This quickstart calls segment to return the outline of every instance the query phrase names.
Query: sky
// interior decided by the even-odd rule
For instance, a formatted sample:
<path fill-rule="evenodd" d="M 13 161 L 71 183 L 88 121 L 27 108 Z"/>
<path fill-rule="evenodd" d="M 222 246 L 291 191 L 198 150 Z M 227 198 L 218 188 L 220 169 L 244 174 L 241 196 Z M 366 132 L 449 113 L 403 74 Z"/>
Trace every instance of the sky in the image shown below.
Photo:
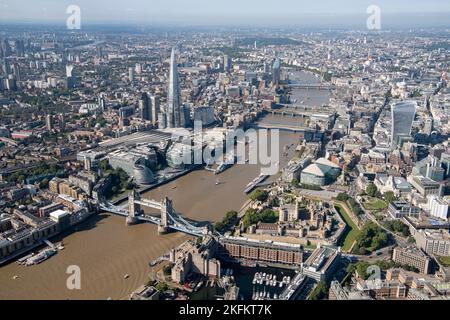
<path fill-rule="evenodd" d="M 0 0 L 0 23 L 14 22 L 27 23 L 35 22 L 50 23 L 59 23 L 67 20 L 66 8 L 70 5 L 78 5 L 81 10 L 82 23 L 88 24 L 103 23 L 130 23 L 150 25 L 157 24 L 171 24 L 214 25 L 250 24 L 269 25 L 300 24 L 304 23 L 315 24 L 365 22 L 369 15 L 366 11 L 369 5 L 376 5 L 380 7 L 382 16 L 388 20 L 403 21 L 407 23 L 425 23 L 438 22 L 450 24 L 450 0 L 294 0 Z"/>

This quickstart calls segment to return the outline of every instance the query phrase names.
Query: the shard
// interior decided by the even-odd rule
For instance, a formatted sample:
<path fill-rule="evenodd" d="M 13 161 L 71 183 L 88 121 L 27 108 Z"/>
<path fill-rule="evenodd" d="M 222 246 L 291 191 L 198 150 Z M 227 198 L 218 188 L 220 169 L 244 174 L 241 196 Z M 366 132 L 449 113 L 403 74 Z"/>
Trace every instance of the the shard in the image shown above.
<path fill-rule="evenodd" d="M 175 48 L 172 49 L 170 64 L 170 74 L 168 94 L 167 119 L 167 128 L 176 128 L 181 127 L 180 97 L 180 90 L 179 85 L 177 64 L 175 50 Z"/>

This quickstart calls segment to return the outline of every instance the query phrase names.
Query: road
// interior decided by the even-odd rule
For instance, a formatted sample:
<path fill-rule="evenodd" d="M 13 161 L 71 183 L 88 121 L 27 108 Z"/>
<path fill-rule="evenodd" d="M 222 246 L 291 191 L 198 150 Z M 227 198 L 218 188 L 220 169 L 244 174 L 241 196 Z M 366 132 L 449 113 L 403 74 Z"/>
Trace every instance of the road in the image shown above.
<path fill-rule="evenodd" d="M 373 253 L 369 256 L 353 255 L 346 255 L 347 257 L 356 259 L 359 261 L 364 261 L 372 264 L 378 261 L 382 260 L 386 261 L 390 261 L 393 255 L 389 252 L 396 246 L 394 245 L 392 246 L 386 247 L 377 251 Z"/>

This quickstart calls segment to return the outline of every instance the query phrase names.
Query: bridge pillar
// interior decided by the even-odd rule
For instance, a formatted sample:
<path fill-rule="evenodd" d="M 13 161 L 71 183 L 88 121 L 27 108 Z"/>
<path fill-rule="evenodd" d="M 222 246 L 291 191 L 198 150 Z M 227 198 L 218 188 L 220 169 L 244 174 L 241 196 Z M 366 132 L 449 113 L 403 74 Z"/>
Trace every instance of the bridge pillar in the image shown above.
<path fill-rule="evenodd" d="M 129 214 L 126 220 L 126 224 L 129 225 L 133 225 L 137 223 L 138 222 L 137 215 L 140 211 L 141 210 L 140 205 L 135 202 L 141 200 L 140 195 L 136 190 L 134 190 L 130 193 L 128 203 L 128 208 Z"/>
<path fill-rule="evenodd" d="M 206 226 L 202 228 L 202 234 L 205 236 L 211 233 L 212 231 L 212 226 L 208 224 L 207 226 L 206 224 Z"/>
<path fill-rule="evenodd" d="M 164 234 L 168 232 L 169 226 L 169 220 L 168 216 L 173 214 L 173 205 L 172 200 L 171 200 L 167 197 L 162 201 L 161 206 L 161 223 L 158 227 L 158 233 L 160 234 Z"/>

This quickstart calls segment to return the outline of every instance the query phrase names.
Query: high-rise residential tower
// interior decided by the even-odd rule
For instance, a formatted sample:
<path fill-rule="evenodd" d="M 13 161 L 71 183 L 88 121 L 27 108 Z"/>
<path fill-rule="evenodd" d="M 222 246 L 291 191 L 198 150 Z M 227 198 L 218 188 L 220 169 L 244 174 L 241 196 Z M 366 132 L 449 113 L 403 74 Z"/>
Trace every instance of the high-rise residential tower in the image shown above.
<path fill-rule="evenodd" d="M 46 127 L 49 132 L 51 132 L 53 129 L 53 116 L 50 114 L 49 113 L 46 117 Z"/>
<path fill-rule="evenodd" d="M 128 71 L 129 81 L 132 82 L 135 80 L 135 69 L 133 67 L 129 67 Z"/>
<path fill-rule="evenodd" d="M 68 89 L 72 89 L 76 87 L 77 83 L 77 78 L 74 66 L 72 65 L 67 65 L 66 68 L 66 79 L 67 87 Z"/>

